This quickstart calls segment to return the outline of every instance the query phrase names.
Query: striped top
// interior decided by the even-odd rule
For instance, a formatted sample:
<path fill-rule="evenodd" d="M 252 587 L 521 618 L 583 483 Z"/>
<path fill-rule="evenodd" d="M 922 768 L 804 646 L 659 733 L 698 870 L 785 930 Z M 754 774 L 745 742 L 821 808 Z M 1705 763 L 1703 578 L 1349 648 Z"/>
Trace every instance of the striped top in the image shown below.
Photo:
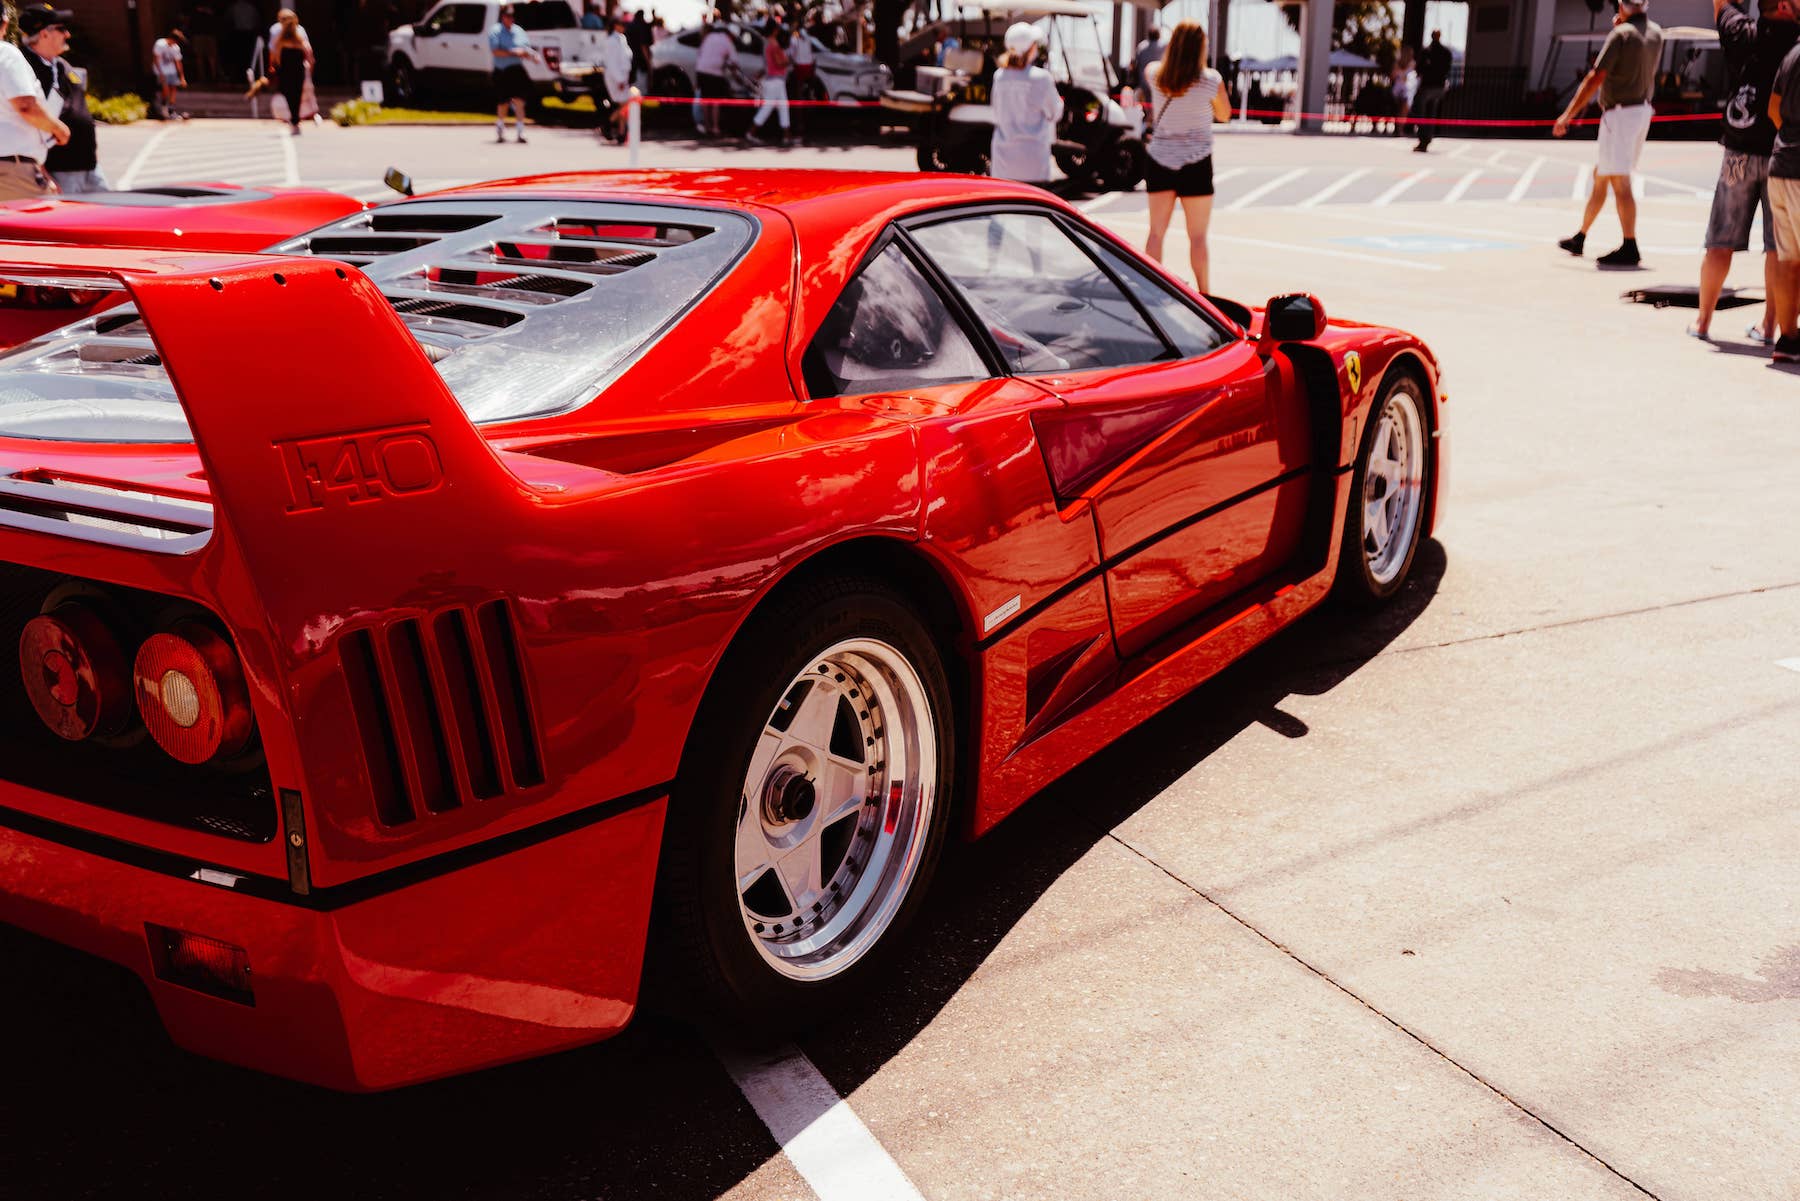
<path fill-rule="evenodd" d="M 1213 149 L 1213 126 L 1212 99 L 1222 86 L 1222 76 L 1208 67 L 1197 82 L 1180 96 L 1170 99 L 1158 87 L 1160 71 L 1154 69 L 1147 73 L 1151 99 L 1151 118 L 1154 123 L 1148 156 L 1165 168 L 1177 169 L 1210 157 Z"/>

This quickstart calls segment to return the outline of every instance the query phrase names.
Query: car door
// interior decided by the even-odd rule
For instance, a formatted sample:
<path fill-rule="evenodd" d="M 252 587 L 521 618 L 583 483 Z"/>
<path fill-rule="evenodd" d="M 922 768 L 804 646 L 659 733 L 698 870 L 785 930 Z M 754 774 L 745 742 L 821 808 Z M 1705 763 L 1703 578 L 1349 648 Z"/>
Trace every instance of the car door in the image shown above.
<path fill-rule="evenodd" d="M 1121 654 L 1129 658 L 1219 603 L 1278 571 L 1298 549 L 1304 514 L 1310 449 L 1304 408 L 1277 385 L 1255 346 L 1226 329 L 1104 237 L 1042 210 L 982 211 L 913 223 L 908 232 L 958 288 L 996 343 L 1012 372 L 1064 400 L 1064 406 L 1034 417 L 1041 452 L 1062 505 L 1090 508 L 1100 542 L 1115 637 Z"/>
<path fill-rule="evenodd" d="M 476 89 L 486 89 L 491 75 L 491 55 L 488 40 L 490 5 L 475 3 L 456 3 L 445 6 L 447 10 L 444 32 L 434 40 L 434 52 L 439 56 L 444 84 L 466 94 L 478 94 Z"/>

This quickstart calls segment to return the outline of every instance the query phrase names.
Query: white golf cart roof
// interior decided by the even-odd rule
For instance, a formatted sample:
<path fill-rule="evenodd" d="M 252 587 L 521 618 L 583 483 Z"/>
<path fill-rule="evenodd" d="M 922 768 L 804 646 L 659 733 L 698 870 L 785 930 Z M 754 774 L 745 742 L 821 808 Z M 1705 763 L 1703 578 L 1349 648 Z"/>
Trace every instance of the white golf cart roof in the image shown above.
<path fill-rule="evenodd" d="M 972 19 L 981 17 L 1004 18 L 1021 21 L 1031 21 L 1051 16 L 1090 17 L 1095 16 L 1095 9 L 1077 0 L 964 0 L 948 18 L 949 24 L 965 14 Z"/>
<path fill-rule="evenodd" d="M 1720 37 L 1715 29 L 1695 26 L 1670 26 L 1661 29 L 1664 42 L 1681 41 L 1692 41 L 1717 43 Z M 1569 44 L 1602 43 L 1609 36 L 1610 30 L 1556 34 L 1556 41 Z"/>

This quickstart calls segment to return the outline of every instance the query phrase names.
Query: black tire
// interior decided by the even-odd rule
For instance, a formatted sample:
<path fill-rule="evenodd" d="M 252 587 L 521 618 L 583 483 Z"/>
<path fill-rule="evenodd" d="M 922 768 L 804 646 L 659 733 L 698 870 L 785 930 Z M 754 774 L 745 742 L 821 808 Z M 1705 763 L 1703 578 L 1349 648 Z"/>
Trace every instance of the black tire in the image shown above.
<path fill-rule="evenodd" d="M 1422 540 L 1425 491 L 1433 479 L 1435 445 L 1430 436 L 1430 408 L 1425 388 L 1412 373 L 1391 370 L 1371 406 L 1355 464 L 1335 587 L 1339 599 L 1353 606 L 1371 607 L 1387 601 L 1404 587 Z M 1406 541 L 1389 555 L 1376 553 L 1378 548 L 1385 552 L 1387 545 L 1369 525 L 1368 504 L 1402 491 L 1384 480 L 1380 495 L 1371 498 L 1369 479 L 1386 415 L 1395 404 L 1412 408 L 1414 430 L 1406 436 L 1417 441 L 1418 474 L 1412 502 L 1398 526 L 1390 530 L 1387 538 L 1401 537 Z"/>
<path fill-rule="evenodd" d="M 665 66 L 656 70 L 650 80 L 652 95 L 661 98 L 691 100 L 695 94 L 694 85 L 687 75 L 678 68 Z"/>
<path fill-rule="evenodd" d="M 804 583 L 777 597 L 749 622 L 729 650 L 697 716 L 671 797 L 659 873 L 656 934 L 651 951 L 652 995 L 669 1009 L 752 1042 L 784 1037 L 842 1009 L 892 960 L 901 936 L 920 906 L 941 855 L 952 812 L 956 749 L 950 688 L 935 640 L 904 598 L 877 580 L 829 577 Z M 922 786 L 931 788 L 928 817 L 906 823 L 918 866 L 886 892 L 896 906 L 865 948 L 824 978 L 798 979 L 773 966 L 761 947 L 770 945 L 749 904 L 763 879 L 739 892 L 738 823 L 756 820 L 771 793 L 746 794 L 753 753 L 782 714 L 797 713 L 805 704 L 803 688 L 821 657 L 852 640 L 872 640 L 902 656 L 927 703 L 929 730 L 938 752 Z M 876 870 L 875 834 L 883 822 L 874 808 L 857 818 L 871 841 L 850 841 L 838 868 L 825 868 L 822 878 L 848 880 L 838 911 L 849 914 L 859 872 Z M 834 919 L 800 902 L 798 911 L 820 936 Z M 874 717 L 891 731 L 902 725 L 891 708 Z M 871 755 L 895 754 L 889 735 Z"/>
<path fill-rule="evenodd" d="M 416 74 L 409 60 L 402 55 L 394 59 L 389 68 L 386 93 L 386 107 L 406 107 L 418 104 L 422 98 Z"/>
<path fill-rule="evenodd" d="M 952 169 L 944 151 L 942 143 L 928 139 L 922 139 L 917 149 L 917 164 L 920 172 L 943 173 Z"/>
<path fill-rule="evenodd" d="M 1096 185 L 1100 191 L 1132 191 L 1143 178 L 1145 150 L 1142 142 L 1135 138 L 1123 137 L 1092 156 Z"/>
<path fill-rule="evenodd" d="M 1079 182 L 1087 180 L 1089 155 L 1084 151 L 1058 150 L 1053 150 L 1053 158 L 1057 166 L 1069 180 Z"/>

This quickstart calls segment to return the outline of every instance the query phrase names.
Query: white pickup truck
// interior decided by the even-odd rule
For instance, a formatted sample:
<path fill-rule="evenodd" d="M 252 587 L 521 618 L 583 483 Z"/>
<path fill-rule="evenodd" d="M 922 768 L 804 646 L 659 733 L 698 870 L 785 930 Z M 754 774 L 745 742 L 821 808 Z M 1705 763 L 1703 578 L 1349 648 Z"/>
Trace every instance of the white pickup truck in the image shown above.
<path fill-rule="evenodd" d="M 487 36 L 499 20 L 499 0 L 445 0 L 431 8 L 419 22 L 395 28 L 389 35 L 385 101 L 390 105 L 404 105 L 429 96 L 488 104 L 492 60 Z M 583 29 L 569 0 L 514 0 L 515 24 L 526 32 L 538 55 L 523 63 L 539 95 L 572 95 L 591 91 L 602 93 L 600 67 L 602 31 Z"/>

